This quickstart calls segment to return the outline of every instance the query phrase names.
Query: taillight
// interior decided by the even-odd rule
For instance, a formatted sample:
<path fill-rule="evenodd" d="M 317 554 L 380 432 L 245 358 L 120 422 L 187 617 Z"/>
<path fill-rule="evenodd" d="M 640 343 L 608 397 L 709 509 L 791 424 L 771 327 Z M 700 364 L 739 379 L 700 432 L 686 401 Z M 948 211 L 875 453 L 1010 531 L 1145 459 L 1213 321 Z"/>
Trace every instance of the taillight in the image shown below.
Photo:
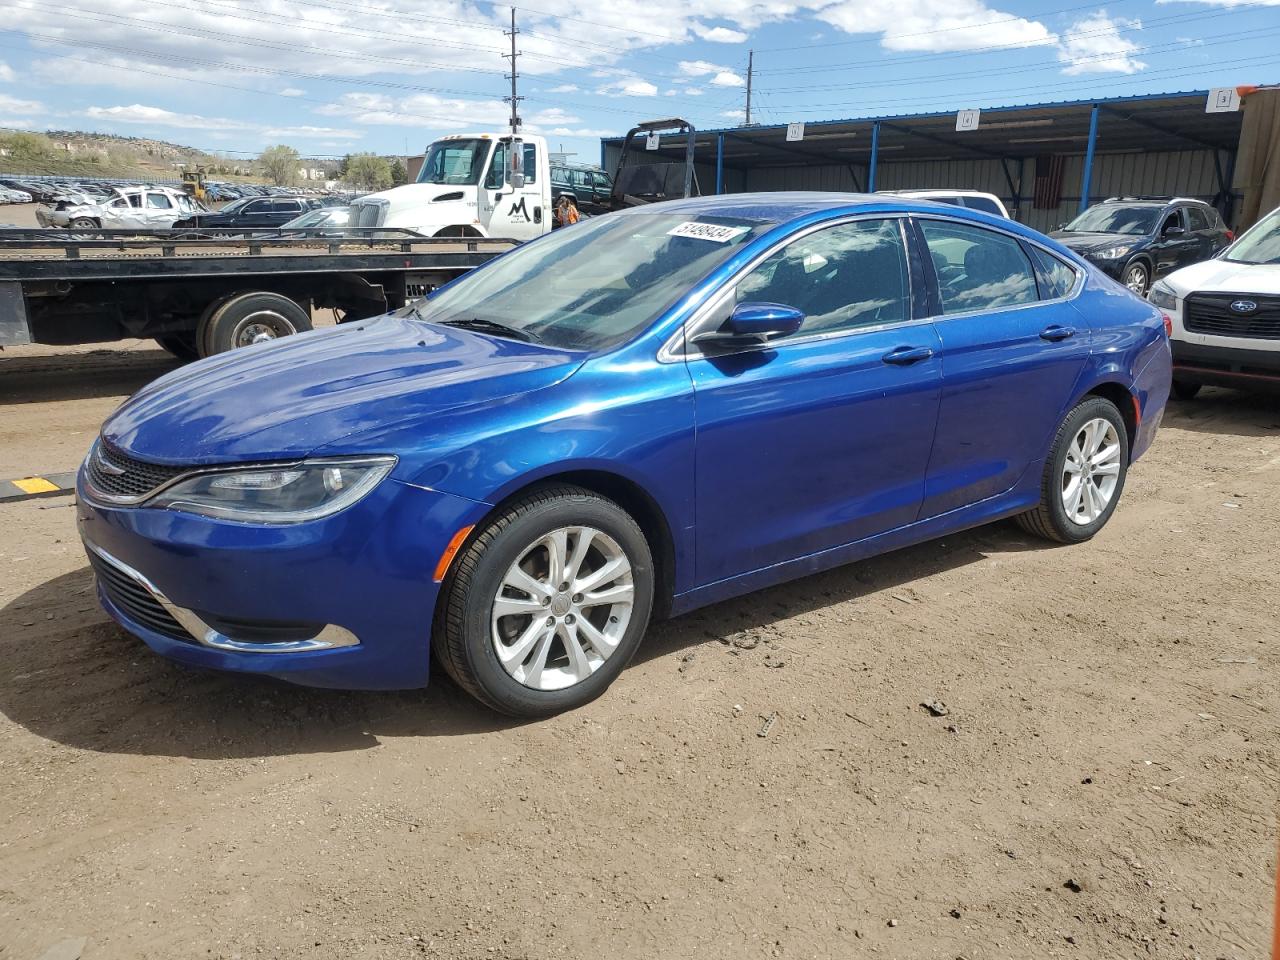
<path fill-rule="evenodd" d="M 1172 319 L 1169 314 L 1162 314 L 1165 333 L 1167 337 L 1171 337 L 1172 331 Z"/>

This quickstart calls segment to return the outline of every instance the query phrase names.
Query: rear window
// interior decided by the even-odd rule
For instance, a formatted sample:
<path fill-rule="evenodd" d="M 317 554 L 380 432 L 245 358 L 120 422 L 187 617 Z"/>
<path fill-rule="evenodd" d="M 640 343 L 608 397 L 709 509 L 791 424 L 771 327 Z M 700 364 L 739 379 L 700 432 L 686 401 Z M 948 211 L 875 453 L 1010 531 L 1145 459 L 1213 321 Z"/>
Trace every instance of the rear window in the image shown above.
<path fill-rule="evenodd" d="M 996 215 L 1004 215 L 997 204 L 987 197 L 967 196 L 964 199 L 964 205 L 969 208 Z"/>

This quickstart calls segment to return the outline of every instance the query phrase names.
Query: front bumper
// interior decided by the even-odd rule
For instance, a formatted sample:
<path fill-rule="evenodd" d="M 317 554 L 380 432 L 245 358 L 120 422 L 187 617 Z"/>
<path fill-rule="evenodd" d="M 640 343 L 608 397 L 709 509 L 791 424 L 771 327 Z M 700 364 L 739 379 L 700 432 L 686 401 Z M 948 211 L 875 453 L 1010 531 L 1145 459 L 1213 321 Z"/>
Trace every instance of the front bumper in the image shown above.
<path fill-rule="evenodd" d="M 1223 345 L 1219 343 L 1193 343 L 1176 339 L 1171 341 L 1173 356 L 1173 373 L 1176 378 L 1217 386 L 1280 389 L 1280 341 L 1276 350 L 1263 350 Z"/>
<path fill-rule="evenodd" d="M 487 505 L 388 479 L 357 504 L 331 517 L 308 523 L 273 526 L 217 520 L 160 508 L 103 506 L 87 500 L 82 479 L 78 484 L 77 522 L 99 580 L 99 596 L 107 613 L 160 654 L 193 666 L 267 675 L 306 685 L 352 689 L 401 689 L 427 685 L 431 628 L 439 585 L 432 580 L 433 570 L 454 532 L 480 518 Z"/>

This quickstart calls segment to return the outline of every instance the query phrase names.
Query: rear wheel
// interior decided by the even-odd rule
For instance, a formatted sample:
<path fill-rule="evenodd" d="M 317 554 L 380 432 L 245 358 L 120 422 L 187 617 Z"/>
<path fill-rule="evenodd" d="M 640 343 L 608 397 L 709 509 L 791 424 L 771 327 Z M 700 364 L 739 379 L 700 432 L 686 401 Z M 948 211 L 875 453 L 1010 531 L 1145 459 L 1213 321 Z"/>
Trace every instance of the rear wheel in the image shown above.
<path fill-rule="evenodd" d="M 98 229 L 100 225 L 95 219 L 86 217 L 79 217 L 72 220 L 69 225 L 73 229 L 79 230 L 84 229 L 94 230 Z"/>
<path fill-rule="evenodd" d="M 272 340 L 312 329 L 310 317 L 296 302 L 280 294 L 265 292 L 250 292 L 231 296 L 217 303 L 202 320 L 198 334 L 201 354 L 208 356 L 236 348 Z"/>
<path fill-rule="evenodd" d="M 1060 425 L 1047 460 L 1041 486 L 1041 503 L 1034 509 L 1016 517 L 1018 524 L 1028 532 L 1060 543 L 1077 543 L 1090 539 L 1107 523 L 1115 509 L 1123 489 L 1128 465 L 1128 434 L 1123 418 L 1114 404 L 1102 397 L 1089 397 L 1076 406 Z"/>
<path fill-rule="evenodd" d="M 639 526 L 615 503 L 581 488 L 560 485 L 542 488 L 515 501 L 481 531 L 456 561 L 443 590 L 432 643 L 438 659 L 458 684 L 489 707 L 514 716 L 536 717 L 576 708 L 598 697 L 612 683 L 636 651 L 646 629 L 652 607 L 654 579 L 650 548 Z"/>
<path fill-rule="evenodd" d="M 1171 392 L 1176 399 L 1182 401 L 1189 401 L 1195 398 L 1201 389 L 1203 385 L 1198 382 L 1175 378 L 1172 382 Z"/>

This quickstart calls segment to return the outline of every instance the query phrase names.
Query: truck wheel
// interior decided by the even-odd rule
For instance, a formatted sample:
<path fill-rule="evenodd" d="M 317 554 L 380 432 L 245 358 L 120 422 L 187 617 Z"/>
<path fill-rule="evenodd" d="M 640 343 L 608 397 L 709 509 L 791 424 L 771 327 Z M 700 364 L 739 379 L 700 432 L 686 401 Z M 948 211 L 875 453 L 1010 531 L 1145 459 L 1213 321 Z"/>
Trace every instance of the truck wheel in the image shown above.
<path fill-rule="evenodd" d="M 158 344 L 177 359 L 184 362 L 188 362 L 199 359 L 200 355 L 196 345 L 196 338 L 194 334 L 183 333 L 154 338 Z"/>
<path fill-rule="evenodd" d="M 234 295 L 217 303 L 202 321 L 197 335 L 203 357 L 256 343 L 264 342 L 311 329 L 312 325 L 308 313 L 292 300 L 280 294 L 265 292 L 248 292 Z"/>

